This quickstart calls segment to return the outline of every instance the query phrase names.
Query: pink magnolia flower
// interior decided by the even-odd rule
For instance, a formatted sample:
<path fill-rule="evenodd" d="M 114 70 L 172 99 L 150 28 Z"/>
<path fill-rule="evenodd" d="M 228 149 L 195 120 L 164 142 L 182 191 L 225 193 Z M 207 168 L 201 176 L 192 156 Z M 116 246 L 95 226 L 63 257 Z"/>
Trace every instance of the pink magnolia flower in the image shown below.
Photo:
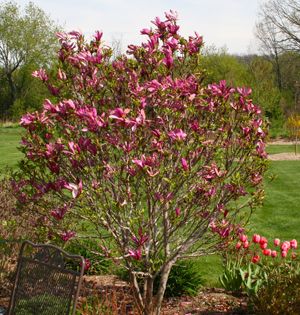
<path fill-rule="evenodd" d="M 66 242 L 67 241 L 72 238 L 75 237 L 76 233 L 73 231 L 68 230 L 68 231 L 63 232 L 60 236 L 62 240 Z"/>
<path fill-rule="evenodd" d="M 148 241 L 149 238 L 147 234 L 143 234 L 142 229 L 143 228 L 139 228 L 138 232 L 138 236 L 133 235 L 132 240 L 137 244 L 135 245 L 141 246 Z"/>
<path fill-rule="evenodd" d="M 171 131 L 168 134 L 169 137 L 173 140 L 175 140 L 182 141 L 186 139 L 187 135 L 182 129 L 175 129 Z"/>
<path fill-rule="evenodd" d="M 44 82 L 48 81 L 48 76 L 45 70 L 41 68 L 42 69 L 37 70 L 32 73 L 32 76 L 38 78 Z"/>
<path fill-rule="evenodd" d="M 279 238 L 275 238 L 274 240 L 274 244 L 275 246 L 279 246 L 280 244 L 280 239 Z"/>
<path fill-rule="evenodd" d="M 62 207 L 60 207 L 55 209 L 51 211 L 51 214 L 55 219 L 60 220 L 62 219 L 67 211 L 68 208 L 66 204 Z"/>
<path fill-rule="evenodd" d="M 21 118 L 20 123 L 22 126 L 26 126 L 32 124 L 36 119 L 36 117 L 32 114 L 28 113 L 24 115 Z"/>
<path fill-rule="evenodd" d="M 253 256 L 251 261 L 256 264 L 257 263 L 259 262 L 260 258 L 260 256 L 259 255 L 255 255 Z"/>
<path fill-rule="evenodd" d="M 129 250 L 129 257 L 130 255 L 133 259 L 137 260 L 140 260 L 142 256 L 142 252 L 141 248 L 136 249 L 138 250 Z"/>
<path fill-rule="evenodd" d="M 290 241 L 290 244 L 291 248 L 296 249 L 297 247 L 297 241 L 298 240 L 294 239 Z"/>
<path fill-rule="evenodd" d="M 183 171 L 187 171 L 189 168 L 187 161 L 185 158 L 181 158 L 181 162 L 182 168 L 185 170 Z"/>
<path fill-rule="evenodd" d="M 82 181 L 81 178 L 78 184 L 70 183 L 65 184 L 64 188 L 65 188 L 71 191 L 72 193 L 72 195 L 74 199 L 78 197 L 81 194 L 83 186 L 82 188 Z"/>
<path fill-rule="evenodd" d="M 180 208 L 176 207 L 175 209 L 175 213 L 177 217 L 180 216 L 181 210 L 180 212 Z"/>
<path fill-rule="evenodd" d="M 87 258 L 85 258 L 84 261 L 84 270 L 86 271 L 90 269 L 91 265 L 91 263 L 89 259 Z M 82 264 L 83 263 L 80 263 L 80 267 Z"/>
<path fill-rule="evenodd" d="M 260 243 L 261 236 L 257 234 L 254 234 L 252 240 L 254 243 Z"/>
<path fill-rule="evenodd" d="M 94 35 L 94 37 L 96 41 L 100 41 L 103 35 L 103 32 L 99 31 L 96 31 Z"/>

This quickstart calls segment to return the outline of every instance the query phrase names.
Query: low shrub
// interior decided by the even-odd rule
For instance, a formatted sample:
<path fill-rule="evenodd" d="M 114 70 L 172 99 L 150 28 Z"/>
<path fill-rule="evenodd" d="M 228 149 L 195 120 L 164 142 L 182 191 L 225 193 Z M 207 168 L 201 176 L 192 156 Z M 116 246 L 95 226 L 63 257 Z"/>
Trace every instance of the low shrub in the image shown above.
<path fill-rule="evenodd" d="M 85 274 L 90 275 L 98 275 L 111 273 L 113 266 L 112 261 L 103 257 L 99 256 L 99 245 L 97 241 L 92 239 L 83 239 L 76 241 L 70 241 L 65 248 L 69 253 L 80 255 L 86 259 L 87 263 Z"/>
<path fill-rule="evenodd" d="M 257 294 L 250 297 L 251 304 L 256 314 L 273 315 L 282 315 L 280 314 L 296 315 L 300 314 L 300 279 L 299 266 L 296 267 L 290 264 L 286 264 L 282 266 L 278 266 L 269 270 L 267 279 L 260 288 Z"/>

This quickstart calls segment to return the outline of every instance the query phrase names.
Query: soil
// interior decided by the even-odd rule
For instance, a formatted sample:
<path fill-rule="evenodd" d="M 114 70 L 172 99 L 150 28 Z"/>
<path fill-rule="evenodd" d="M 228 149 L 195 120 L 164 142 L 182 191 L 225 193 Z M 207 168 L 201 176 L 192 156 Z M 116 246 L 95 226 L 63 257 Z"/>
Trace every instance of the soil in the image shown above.
<path fill-rule="evenodd" d="M 226 315 L 250 314 L 247 310 L 247 297 L 244 295 L 236 296 L 222 289 L 216 288 L 203 288 L 196 297 L 165 298 L 162 307 L 162 315 L 190 315 L 194 314 L 209 315 Z M 88 300 L 91 301 L 91 297 L 97 298 L 95 306 L 99 309 L 99 302 L 101 299 L 101 306 L 110 307 L 113 314 L 121 314 L 136 315 L 137 313 L 133 306 L 133 299 L 131 289 L 128 283 L 120 280 L 115 276 L 84 276 L 80 297 L 78 303 L 78 308 L 82 314 L 93 314 L 93 312 L 86 313 L 84 310 Z M 0 290 L 0 306 L 8 307 L 9 299 L 6 292 Z"/>
<path fill-rule="evenodd" d="M 229 315 L 240 314 L 250 314 L 247 309 L 247 299 L 246 295 L 235 296 L 231 292 L 227 292 L 223 289 L 215 288 L 203 288 L 196 297 L 189 297 L 165 298 L 163 303 L 162 310 L 162 315 L 190 315 L 194 314 L 211 315 L 218 315 L 225 314 Z M 133 299 L 130 287 L 126 282 L 120 280 L 114 276 L 84 276 L 83 289 L 81 293 L 80 303 L 80 307 L 86 303 L 87 296 L 93 295 L 97 295 L 97 292 L 104 296 L 108 297 L 110 303 L 115 303 L 118 309 L 130 309 L 132 310 L 125 314 L 136 314 L 132 308 L 133 303 Z M 121 311 L 117 314 L 123 314 Z"/>

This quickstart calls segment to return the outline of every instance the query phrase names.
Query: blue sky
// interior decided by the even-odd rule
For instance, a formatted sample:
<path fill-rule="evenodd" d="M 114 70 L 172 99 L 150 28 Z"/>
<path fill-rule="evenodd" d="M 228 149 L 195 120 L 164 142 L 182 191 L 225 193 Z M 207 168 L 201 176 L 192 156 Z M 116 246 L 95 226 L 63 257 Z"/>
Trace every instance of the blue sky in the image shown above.
<path fill-rule="evenodd" d="M 96 30 L 102 30 L 104 33 L 104 39 L 109 45 L 113 39 L 121 40 L 123 48 L 125 50 L 128 44 L 139 44 L 142 40 L 142 36 L 138 34 L 140 30 L 151 25 L 150 21 L 157 16 L 163 17 L 165 11 L 176 10 L 179 15 L 179 24 L 181 28 L 180 34 L 187 36 L 196 31 L 204 37 L 204 42 L 208 45 L 214 45 L 218 47 L 226 46 L 229 53 L 235 53 L 242 54 L 256 52 L 256 47 L 255 38 L 253 33 L 259 5 L 265 0 L 150 0 L 146 1 L 142 0 L 34 0 L 32 1 L 50 15 L 53 20 L 64 26 L 66 30 L 79 30 L 88 35 L 92 34 Z M 22 6 L 29 2 L 25 0 L 17 0 L 16 2 Z"/>

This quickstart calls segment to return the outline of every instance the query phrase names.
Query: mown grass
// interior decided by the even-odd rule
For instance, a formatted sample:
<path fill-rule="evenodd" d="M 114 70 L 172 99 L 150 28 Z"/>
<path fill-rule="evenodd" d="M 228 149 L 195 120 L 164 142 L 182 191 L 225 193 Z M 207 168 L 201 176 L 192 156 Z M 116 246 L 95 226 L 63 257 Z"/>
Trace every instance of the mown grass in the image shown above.
<path fill-rule="evenodd" d="M 0 172 L 6 167 L 16 167 L 17 163 L 21 158 L 22 155 L 17 149 L 20 143 L 22 129 L 21 128 L 11 127 L 0 127 Z"/>
<path fill-rule="evenodd" d="M 286 153 L 295 152 L 295 145 L 293 144 L 278 145 L 272 144 L 267 146 L 267 150 L 266 150 L 268 154 Z M 297 146 L 297 154 L 300 154 L 300 142 Z"/>
<path fill-rule="evenodd" d="M 265 178 L 265 189 L 266 193 L 265 200 L 263 207 L 256 210 L 251 219 L 250 227 L 253 233 L 259 233 L 269 238 L 273 238 L 278 237 L 282 239 L 291 239 L 295 238 L 300 240 L 300 232 L 299 228 L 300 224 L 300 161 L 272 161 Z M 5 166 L 16 167 L 18 161 L 21 157 L 21 153 L 16 149 L 19 144 L 22 130 L 19 128 L 0 128 L 0 172 Z M 207 286 L 219 286 L 218 279 L 222 271 L 222 265 L 220 256 L 215 255 L 206 257 L 199 258 L 199 267 Z M 294 145 L 269 145 L 267 148 L 268 153 L 271 154 L 286 152 L 294 152 Z M 300 144 L 298 150 L 300 151 Z"/>

